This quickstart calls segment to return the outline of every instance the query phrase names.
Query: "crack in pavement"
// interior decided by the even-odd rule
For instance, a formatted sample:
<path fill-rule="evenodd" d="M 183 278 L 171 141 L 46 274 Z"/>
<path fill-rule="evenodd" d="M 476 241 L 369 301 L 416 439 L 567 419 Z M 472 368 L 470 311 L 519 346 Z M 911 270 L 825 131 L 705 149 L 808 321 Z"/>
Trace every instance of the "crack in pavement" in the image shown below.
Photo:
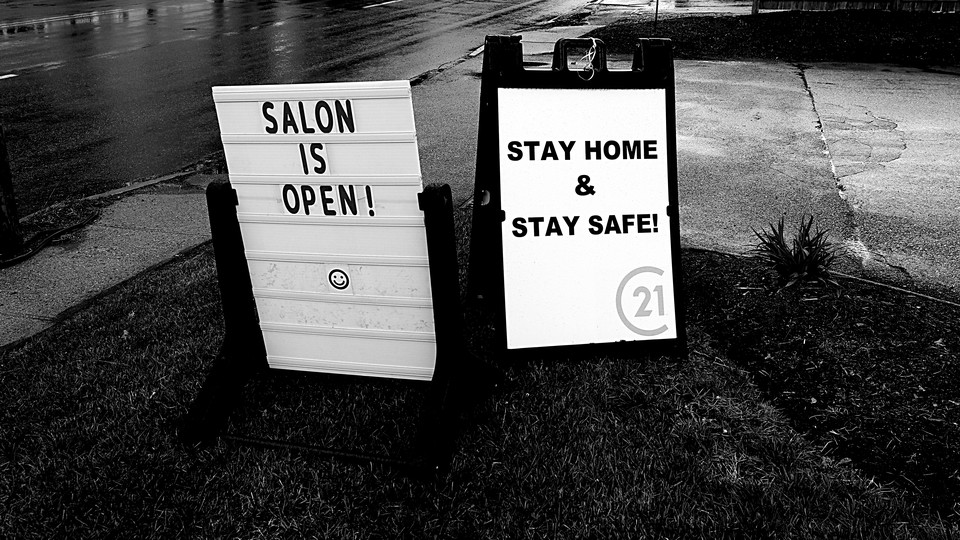
<path fill-rule="evenodd" d="M 799 63 L 794 65 L 810 100 L 820 135 L 823 155 L 827 158 L 839 197 L 845 203 L 847 224 L 851 233 L 851 237 L 842 241 L 842 252 L 855 258 L 861 267 L 865 268 L 871 261 L 882 264 L 908 278 L 911 277 L 906 268 L 887 262 L 883 253 L 873 251 L 863 242 L 860 228 L 856 221 L 856 210 L 848 199 L 843 179 L 868 170 L 881 167 L 900 158 L 906 149 L 905 137 L 896 122 L 875 115 L 863 106 L 865 114 L 872 119 L 868 121 L 859 121 L 847 118 L 822 117 L 818 109 L 815 97 L 806 76 L 806 70 L 811 66 Z M 832 142 L 826 135 L 826 126 L 843 131 L 842 126 L 851 126 L 845 131 L 875 131 L 881 134 L 893 133 L 897 135 L 899 143 L 895 145 L 881 144 L 872 144 L 853 137 L 832 137 Z M 896 146 L 896 155 L 888 159 L 871 160 L 878 148 L 890 148 Z M 867 148 L 863 161 L 847 160 L 846 155 L 857 145 Z M 862 168 L 854 171 L 858 163 Z M 877 155 L 889 157 L 881 152 Z M 844 158 L 838 157 L 842 153 Z M 849 145 L 840 144 L 845 142 Z"/>
<path fill-rule="evenodd" d="M 802 64 L 794 64 L 794 65 L 801 80 L 804 88 L 811 102 L 812 109 L 816 117 L 817 128 L 820 134 L 823 154 L 826 156 L 830 164 L 832 174 L 835 180 L 841 193 L 841 198 L 846 199 L 842 193 L 843 189 L 839 182 L 834 162 L 825 134 L 823 121 L 817 108 L 816 101 L 808 82 L 805 71 L 809 66 Z"/>

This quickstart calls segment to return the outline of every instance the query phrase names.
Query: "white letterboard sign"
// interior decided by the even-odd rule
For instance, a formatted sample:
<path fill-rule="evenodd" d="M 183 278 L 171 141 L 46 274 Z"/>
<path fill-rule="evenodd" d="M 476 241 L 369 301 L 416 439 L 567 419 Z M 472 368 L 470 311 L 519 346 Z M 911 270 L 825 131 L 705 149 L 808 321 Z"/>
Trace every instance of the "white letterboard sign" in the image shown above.
<path fill-rule="evenodd" d="M 504 293 L 507 347 L 513 349 L 677 338 L 677 325 L 670 231 L 666 93 L 664 89 L 543 89 L 499 88 L 498 99 L 500 189 L 504 220 L 502 226 Z"/>
<path fill-rule="evenodd" d="M 237 193 L 239 223 L 269 365 L 274 368 L 356 375 L 431 380 L 437 354 L 424 222 L 417 200 L 422 184 L 409 81 L 378 82 L 214 87 L 213 92 L 231 184 Z"/>

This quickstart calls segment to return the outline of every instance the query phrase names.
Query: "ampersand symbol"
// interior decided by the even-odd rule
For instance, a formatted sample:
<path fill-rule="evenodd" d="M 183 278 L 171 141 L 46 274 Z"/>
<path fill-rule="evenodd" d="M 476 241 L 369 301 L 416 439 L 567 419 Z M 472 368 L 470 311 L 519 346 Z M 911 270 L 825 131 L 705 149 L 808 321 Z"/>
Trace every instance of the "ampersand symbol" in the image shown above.
<path fill-rule="evenodd" d="M 578 177 L 578 184 L 575 189 L 576 194 L 582 196 L 591 195 L 595 195 L 595 188 L 589 185 L 591 178 L 587 175 L 582 175 Z"/>

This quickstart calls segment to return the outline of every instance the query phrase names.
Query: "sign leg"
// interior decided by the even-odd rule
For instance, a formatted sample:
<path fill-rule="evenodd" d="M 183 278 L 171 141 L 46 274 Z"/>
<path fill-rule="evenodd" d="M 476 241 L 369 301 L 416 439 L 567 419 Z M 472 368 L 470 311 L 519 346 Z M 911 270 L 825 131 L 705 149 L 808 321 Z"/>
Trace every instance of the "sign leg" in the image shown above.
<path fill-rule="evenodd" d="M 265 347 L 260 329 L 236 211 L 236 194 L 228 183 L 214 183 L 207 188 L 208 209 L 224 318 L 225 334 L 222 348 L 182 427 L 181 436 L 185 442 L 193 444 L 211 441 L 220 433 L 246 382 L 253 373 L 267 367 Z"/>
<path fill-rule="evenodd" d="M 501 377 L 498 372 L 467 352 L 465 347 L 463 315 L 460 299 L 459 276 L 451 190 L 448 185 L 428 185 L 419 198 L 420 208 L 424 211 L 437 343 L 437 355 L 433 377 L 425 403 L 418 443 L 427 468 L 441 473 L 447 469 L 452 455 L 458 417 L 468 403 L 470 396 L 480 396 L 485 388 L 496 385 Z"/>
<path fill-rule="evenodd" d="M 485 41 L 482 72 L 475 181 L 469 272 L 469 293 L 471 298 L 484 301 L 491 300 L 495 303 L 498 291 L 502 290 L 502 276 L 498 276 L 501 254 L 499 234 L 496 234 L 503 219 L 499 195 L 498 164 L 495 158 L 498 154 L 497 93 L 500 82 L 503 78 L 523 72 L 523 56 L 520 36 L 494 36 L 486 36 Z"/>

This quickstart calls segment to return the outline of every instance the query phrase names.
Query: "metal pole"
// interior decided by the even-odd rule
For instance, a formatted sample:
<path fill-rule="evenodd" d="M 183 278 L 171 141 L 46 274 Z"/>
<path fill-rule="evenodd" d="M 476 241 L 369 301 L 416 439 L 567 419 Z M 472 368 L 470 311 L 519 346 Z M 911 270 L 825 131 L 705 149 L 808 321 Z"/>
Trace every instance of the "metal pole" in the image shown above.
<path fill-rule="evenodd" d="M 655 13 L 654 30 L 654 34 L 656 34 L 658 22 L 659 4 L 659 0 L 656 0 L 655 7 Z"/>
<path fill-rule="evenodd" d="M 19 218 L 12 183 L 12 175 L 7 152 L 3 126 L 0 124 L 0 258 L 10 257 L 18 253 L 22 246 L 23 242 L 19 226 Z"/>

